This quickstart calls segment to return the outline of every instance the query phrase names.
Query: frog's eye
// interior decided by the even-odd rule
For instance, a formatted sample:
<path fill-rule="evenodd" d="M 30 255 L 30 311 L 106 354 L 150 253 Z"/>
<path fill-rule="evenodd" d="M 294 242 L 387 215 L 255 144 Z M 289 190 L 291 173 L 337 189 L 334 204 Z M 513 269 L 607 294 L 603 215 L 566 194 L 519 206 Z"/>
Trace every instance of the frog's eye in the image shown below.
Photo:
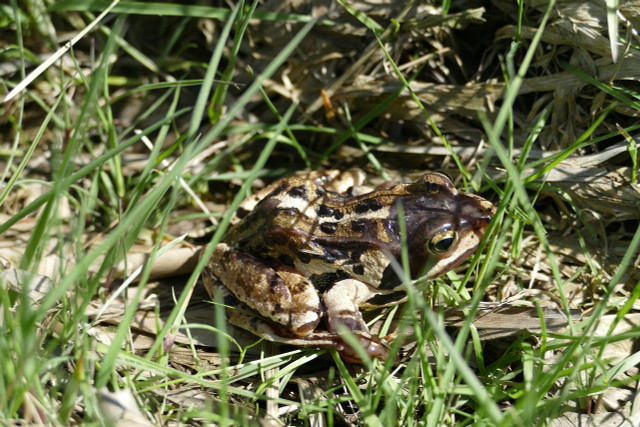
<path fill-rule="evenodd" d="M 457 241 L 457 233 L 452 230 L 445 230 L 435 234 L 427 243 L 427 249 L 431 254 L 436 255 L 441 255 L 446 253 L 450 251 L 454 246 Z"/>

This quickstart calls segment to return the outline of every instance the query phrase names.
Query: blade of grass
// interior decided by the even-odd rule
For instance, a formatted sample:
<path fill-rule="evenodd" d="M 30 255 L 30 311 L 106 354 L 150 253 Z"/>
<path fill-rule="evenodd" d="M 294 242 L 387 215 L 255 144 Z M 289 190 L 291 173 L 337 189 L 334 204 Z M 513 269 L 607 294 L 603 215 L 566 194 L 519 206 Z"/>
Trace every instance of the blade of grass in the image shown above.
<path fill-rule="evenodd" d="M 607 26 L 609 37 L 611 55 L 613 63 L 617 62 L 619 54 L 618 43 L 618 0 L 605 0 L 605 2 L 607 9 L 606 13 L 607 17 Z"/>
<path fill-rule="evenodd" d="M 71 163 L 72 157 L 76 154 L 80 141 L 80 135 L 83 133 L 80 127 L 73 132 L 66 145 L 64 155 L 59 165 L 52 165 L 55 171 L 54 184 L 50 194 L 51 194 L 37 220 L 20 262 L 20 268 L 24 270 L 29 270 L 34 261 L 38 251 L 42 249 L 41 241 L 46 233 L 49 223 L 54 221 L 52 217 L 56 215 L 55 208 L 60 197 L 67 188 L 63 185 L 64 179 L 69 173 L 72 166 Z M 86 97 L 83 103 L 77 118 L 77 123 L 85 123 L 85 119 L 89 113 L 90 107 L 96 103 L 98 98 L 97 93 L 102 80 L 96 74 L 91 81 L 88 88 Z M 100 67 L 106 67 L 112 52 L 115 46 L 113 39 L 108 39 L 104 49 L 104 53 Z"/>
<path fill-rule="evenodd" d="M 340 357 L 336 351 L 332 352 L 333 359 L 340 373 L 351 396 L 358 406 L 362 414 L 364 424 L 368 426 L 381 426 L 383 425 L 378 417 L 372 412 L 370 403 L 364 396 L 349 372 L 346 367 L 341 357 Z"/>
<path fill-rule="evenodd" d="M 210 60 L 209 66 L 195 106 L 188 133 L 187 143 L 191 142 L 191 147 L 195 144 L 189 140 L 195 137 L 199 121 L 194 119 L 201 117 L 212 86 L 212 80 L 218 68 L 223 48 L 229 35 L 236 16 L 243 3 L 238 3 L 232 13 L 231 18 L 224 27 Z M 118 355 L 121 351 L 121 344 L 124 340 L 129 329 L 129 326 L 137 308 L 137 303 L 133 303 L 129 307 L 117 330 L 110 350 L 103 356 L 103 362 L 96 381 L 98 387 L 105 386 L 112 373 Z M 157 336 L 154 345 L 148 353 L 148 356 L 154 355 L 170 328 L 175 327 L 175 321 L 182 316 L 179 309 L 184 307 L 188 297 L 191 293 L 196 278 L 192 276 L 187 283 L 191 284 L 182 292 L 180 300 L 176 306 L 179 310 L 172 310 L 172 317 L 166 323 L 161 334 Z M 133 205 L 119 224 L 118 228 L 125 226 L 125 222 L 133 218 L 141 218 L 133 213 L 149 201 L 158 200 L 164 193 L 159 185 L 146 197 L 141 200 L 139 204 Z M 173 185 L 173 175 L 181 174 L 187 158 L 191 158 L 189 151 L 193 152 L 193 148 L 186 150 L 184 154 L 176 164 L 174 168 L 169 170 L 161 184 L 165 191 L 169 189 L 169 185 Z M 145 268 L 142 284 L 146 282 L 150 268 Z M 144 219 L 150 210 L 146 209 L 140 213 Z M 139 298 L 142 286 L 140 286 L 134 300 L 135 301 Z M 175 189 L 172 193 L 173 200 L 177 195 Z M 114 231 L 113 235 L 118 235 Z"/>
<path fill-rule="evenodd" d="M 263 82 L 273 74 L 299 44 L 312 28 L 315 23 L 311 22 L 303 27 L 271 62 L 249 87 L 230 108 L 228 114 L 215 124 L 209 132 L 201 138 L 194 150 L 195 153 L 199 153 L 218 137 L 235 116 L 252 98 L 259 90 Z M 222 220 L 212 239 L 210 244 L 204 252 L 189 280 L 189 282 L 193 281 L 196 276 L 200 274 L 206 262 L 213 252 L 215 246 L 220 240 L 225 232 L 230 222 L 231 216 L 227 215 Z M 245 194 L 251 183 L 248 179 L 243 185 L 247 188 L 241 188 L 239 194 Z M 157 340 L 149 351 L 149 354 L 153 354 L 157 349 L 161 342 Z M 201 117 L 207 102 L 203 102 L 201 106 L 196 105 L 200 112 L 199 117 Z M 172 324 L 176 315 L 173 311 L 167 321 L 167 325 Z M 158 334 L 159 338 L 165 335 L 169 327 L 165 325 L 165 329 Z M 236 209 L 240 201 L 229 207 L 229 211 Z M 176 165 L 172 171 L 184 168 Z M 186 297 L 184 291 L 181 300 Z M 183 162 L 182 158 L 177 162 Z M 180 300 L 177 304 L 182 304 Z M 189 157 L 185 154 L 184 158 Z"/>
<path fill-rule="evenodd" d="M 135 135 L 122 143 L 117 147 L 107 151 L 67 177 L 63 178 L 61 186 L 66 189 L 82 178 L 92 173 L 102 165 L 110 158 L 124 151 L 139 141 L 142 136 L 151 134 L 163 125 L 170 122 L 178 117 L 192 110 L 189 108 L 185 108 L 146 128 L 140 135 Z M 0 234 L 2 234 L 21 220 L 33 213 L 48 201 L 52 196 L 52 189 L 37 198 L 26 207 L 2 224 L 0 224 Z"/>
<path fill-rule="evenodd" d="M 556 155 L 554 159 L 547 165 L 538 171 L 527 177 L 522 181 L 526 184 L 534 181 L 553 169 L 574 152 L 581 147 L 593 132 L 598 128 L 608 115 L 616 107 L 616 103 L 614 102 L 601 114 L 598 117 L 580 137 L 568 147 Z"/>
<path fill-rule="evenodd" d="M 393 68 L 398 78 L 402 83 L 402 86 L 406 89 L 425 117 L 433 130 L 443 143 L 449 152 L 459 171 L 467 178 L 469 177 L 469 173 L 464 166 L 457 155 L 440 130 L 437 125 L 432 119 L 430 115 L 413 89 L 410 84 L 404 77 L 402 73 L 384 45 L 380 37 L 376 35 L 376 39 L 380 47 L 384 53 L 387 59 Z"/>
<path fill-rule="evenodd" d="M 377 23 L 377 22 L 370 18 L 363 12 L 357 9 L 350 4 L 345 0 L 338 0 L 338 3 L 346 10 L 355 18 L 372 31 L 376 36 L 384 32 L 384 28 Z"/>
<path fill-rule="evenodd" d="M 627 132 L 620 125 L 616 124 L 619 132 L 624 137 L 628 144 L 628 150 L 631 160 L 632 166 L 631 175 L 631 183 L 635 186 L 637 183 L 638 159 L 638 150 L 636 140 Z M 0 204 L 2 203 L 0 199 Z"/>
<path fill-rule="evenodd" d="M 256 8 L 258 4 L 257 0 L 254 0 L 248 11 L 243 11 L 243 8 L 240 8 L 235 31 L 233 45 L 229 54 L 227 66 L 221 75 L 221 79 L 225 81 L 231 81 L 234 74 L 237 56 L 240 49 L 242 40 L 250 20 L 255 13 Z M 224 102 L 226 98 L 228 87 L 227 85 L 218 85 L 213 94 L 209 104 L 209 117 L 211 122 L 214 123 L 218 121 L 222 115 Z"/>
<path fill-rule="evenodd" d="M 114 0 L 110 3 L 106 2 L 105 6 L 106 6 L 95 20 L 91 22 L 81 31 L 62 47 L 36 68 L 32 72 L 7 94 L 3 101 L 5 103 L 11 100 L 47 69 L 52 65 L 63 55 L 67 52 L 78 42 L 83 39 L 85 35 L 92 31 L 107 14 L 111 12 L 119 0 Z"/>
<path fill-rule="evenodd" d="M 201 19 L 206 18 L 219 20 L 225 22 L 229 21 L 232 14 L 229 9 L 204 6 L 187 5 L 179 3 L 171 3 L 122 1 L 111 12 L 132 15 L 154 15 L 188 17 Z M 321 25 L 336 25 L 333 21 L 326 19 L 317 20 L 310 15 L 258 11 L 254 13 L 253 19 L 265 21 L 290 21 L 302 23 L 316 22 Z M 94 0 L 90 2 L 83 0 L 61 0 L 49 7 L 49 11 L 102 11 L 107 5 L 109 0 Z"/>
<path fill-rule="evenodd" d="M 22 175 L 22 173 L 29 162 L 37 146 L 45 132 L 50 121 L 64 97 L 66 96 L 62 92 L 57 98 L 51 109 L 47 113 L 35 136 L 31 142 L 21 162 L 13 172 L 0 195 L 0 206 L 3 204 L 6 198 L 13 188 L 16 182 Z M 16 139 L 18 139 L 19 133 Z M 7 168 L 7 173 L 9 169 Z"/>

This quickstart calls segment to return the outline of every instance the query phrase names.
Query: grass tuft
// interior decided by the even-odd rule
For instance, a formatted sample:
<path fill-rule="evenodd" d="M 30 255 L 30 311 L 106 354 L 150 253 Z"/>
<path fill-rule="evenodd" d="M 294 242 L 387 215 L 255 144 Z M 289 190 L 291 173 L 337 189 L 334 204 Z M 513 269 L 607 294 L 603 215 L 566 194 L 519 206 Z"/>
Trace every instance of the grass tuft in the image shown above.
<path fill-rule="evenodd" d="M 640 67 L 634 2 L 493 2 L 471 8 L 460 2 L 382 2 L 340 1 L 327 7 L 315 3 L 239 1 L 231 8 L 165 2 L 12 0 L 0 10 L 0 418 L 10 424 L 110 424 L 127 419 L 143 424 L 252 424 L 260 423 L 353 425 L 539 425 L 567 419 L 576 424 L 637 420 L 640 271 L 640 196 L 637 147 Z M 243 200 L 281 177 L 309 169 L 347 169 L 365 169 L 369 185 L 409 181 L 432 169 L 450 174 L 458 187 L 494 201 L 498 211 L 476 254 L 460 268 L 430 282 L 407 283 L 407 303 L 365 314 L 379 336 L 394 336 L 388 360 L 366 360 L 362 366 L 346 363 L 334 350 L 295 348 L 267 343 L 226 323 L 222 301 L 210 301 L 197 278 Z M 406 248 L 396 272 L 406 280 L 410 253 Z"/>

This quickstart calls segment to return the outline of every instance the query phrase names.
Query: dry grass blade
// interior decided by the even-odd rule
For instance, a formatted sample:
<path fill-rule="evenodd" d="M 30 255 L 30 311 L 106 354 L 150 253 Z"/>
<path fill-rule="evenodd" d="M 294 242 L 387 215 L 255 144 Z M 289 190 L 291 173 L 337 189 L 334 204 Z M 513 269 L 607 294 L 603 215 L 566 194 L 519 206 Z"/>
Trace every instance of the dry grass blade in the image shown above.
<path fill-rule="evenodd" d="M 124 423 L 123 418 L 142 424 L 482 425 L 634 422 L 638 415 L 638 345 L 640 338 L 640 191 L 637 147 L 640 111 L 640 0 L 443 2 L 362 0 L 331 2 L 271 1 L 236 2 L 234 9 L 174 3 L 63 0 L 53 3 L 27 0 L 0 7 L 0 159 L 2 204 L 0 222 L 0 418 L 10 423 L 42 423 L 51 425 Z M 406 183 L 432 169 L 450 174 L 456 186 L 491 200 L 498 208 L 480 251 L 461 266 L 411 292 L 405 305 L 364 313 L 378 335 L 403 338 L 389 344 L 390 359 L 363 366 L 346 363 L 330 351 L 307 348 L 304 336 L 289 339 L 295 346 L 265 344 L 250 333 L 228 325 L 220 310 L 225 301 L 214 304 L 194 275 L 229 222 L 233 226 L 266 194 L 278 189 L 278 178 L 313 169 L 338 169 L 363 179 L 365 185 L 349 190 L 361 195 L 390 181 Z M 353 236 L 340 236 L 352 263 L 356 263 Z M 323 322 L 316 332 L 326 346 L 336 342 Z M 325 274 L 343 274 L 338 262 L 322 264 Z M 356 245 L 379 245 L 377 234 L 358 240 Z M 338 255 L 324 248 L 314 253 L 319 260 Z M 393 227 L 381 220 L 372 230 Z"/>
<path fill-rule="evenodd" d="M 36 79 L 40 76 L 63 56 L 68 53 L 70 49 L 81 40 L 85 38 L 87 34 L 93 30 L 104 18 L 118 2 L 118 0 L 114 0 L 97 18 L 76 35 L 67 43 L 39 65 L 23 80 L 19 83 L 7 94 L 3 100 L 4 104 L 10 101 Z"/>

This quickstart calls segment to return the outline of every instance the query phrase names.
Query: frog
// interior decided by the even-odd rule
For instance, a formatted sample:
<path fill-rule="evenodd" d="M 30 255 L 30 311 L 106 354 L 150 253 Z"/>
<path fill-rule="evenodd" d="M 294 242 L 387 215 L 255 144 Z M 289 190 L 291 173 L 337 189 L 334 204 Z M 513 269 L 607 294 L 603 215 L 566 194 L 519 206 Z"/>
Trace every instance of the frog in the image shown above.
<path fill-rule="evenodd" d="M 387 183 L 374 187 L 365 186 L 367 176 L 361 169 L 306 172 L 278 180 L 243 201 L 232 219 L 231 225 L 203 269 L 203 283 L 212 299 L 224 303 L 228 322 L 267 340 L 297 346 L 336 349 L 345 361 L 362 363 L 361 354 L 344 339 L 345 331 L 349 331 L 371 359 L 388 359 L 390 338 L 372 335 L 362 315 L 363 311 L 400 304 L 407 300 L 407 289 L 401 265 L 403 245 L 407 248 L 410 281 L 434 279 L 459 266 L 476 251 L 496 211 L 492 203 L 478 195 L 456 189 L 451 178 L 443 172 L 426 172 L 413 182 L 393 184 Z"/>

